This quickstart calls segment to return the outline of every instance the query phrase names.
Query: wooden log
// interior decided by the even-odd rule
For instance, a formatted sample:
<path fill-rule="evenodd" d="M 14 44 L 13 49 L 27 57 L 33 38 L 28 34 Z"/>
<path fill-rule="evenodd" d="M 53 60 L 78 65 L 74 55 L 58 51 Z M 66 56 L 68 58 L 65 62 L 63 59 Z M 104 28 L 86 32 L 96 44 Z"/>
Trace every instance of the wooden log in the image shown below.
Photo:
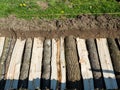
<path fill-rule="evenodd" d="M 82 86 L 81 81 L 80 70 L 80 66 L 79 65 L 77 53 L 76 44 L 75 40 L 73 36 L 68 36 L 70 37 L 66 37 L 65 40 L 65 53 L 66 65 L 67 79 L 66 86 L 67 84 L 67 89 L 78 89 L 78 90 L 82 89 L 81 86 Z"/>
<path fill-rule="evenodd" d="M 57 89 L 58 89 L 62 88 L 60 87 L 61 83 L 60 85 L 61 79 L 61 70 L 60 57 L 60 39 L 57 39 L 57 54 L 56 59 L 57 57 L 56 61 L 57 59 L 57 72 L 58 76 Z"/>
<path fill-rule="evenodd" d="M 78 38 L 76 39 L 77 41 L 77 46 L 79 58 L 80 60 L 79 61 L 81 65 L 81 72 L 83 80 L 84 90 L 94 90 L 94 86 L 93 77 L 90 64 L 88 56 L 88 54 L 85 41 L 86 40 Z"/>
<path fill-rule="evenodd" d="M 28 85 L 28 80 L 29 72 L 30 64 L 32 49 L 32 39 L 30 38 L 29 37 L 26 41 L 25 49 L 23 57 L 23 61 L 22 62 L 20 75 L 19 80 L 20 78 L 19 82 L 19 86 L 18 84 L 19 89 L 27 89 Z"/>
<path fill-rule="evenodd" d="M 31 90 L 39 89 L 40 87 L 41 77 L 41 73 L 42 65 L 41 67 L 42 63 L 42 59 L 43 47 L 43 38 L 34 38 L 33 48 L 31 62 L 29 76 L 28 89 Z"/>
<path fill-rule="evenodd" d="M 5 69 L 6 69 L 5 65 L 8 54 L 10 47 L 10 40 L 11 42 L 10 38 L 6 37 L 4 44 L 3 52 L 1 57 L 0 60 L 0 65 L 1 63 L 0 68 L 0 85 L 1 89 L 3 89 L 5 84 L 5 72 L 6 74 Z"/>
<path fill-rule="evenodd" d="M 66 88 L 66 68 L 65 55 L 64 43 L 64 39 L 65 38 L 61 37 L 60 46 L 60 58 L 61 72 L 61 90 L 65 90 Z"/>
<path fill-rule="evenodd" d="M 22 59 L 23 49 L 24 51 L 25 40 L 17 39 L 13 52 L 11 57 L 11 61 L 9 67 L 7 75 L 7 78 L 5 79 L 7 79 L 5 87 L 5 90 L 7 90 L 12 88 L 13 89 L 17 89 L 20 72 L 20 68 Z"/>
<path fill-rule="evenodd" d="M 52 51 L 51 64 L 51 80 L 50 89 L 56 90 L 57 88 L 58 72 L 57 74 L 57 43 L 55 39 L 52 39 Z"/>
<path fill-rule="evenodd" d="M 108 40 L 108 44 L 110 53 L 113 66 L 115 71 L 116 79 L 118 83 L 119 89 L 120 87 L 120 52 L 118 47 L 114 39 L 110 38 L 106 39 Z"/>
<path fill-rule="evenodd" d="M 51 67 L 50 65 L 51 63 L 51 50 L 52 52 L 51 48 L 52 48 L 51 44 L 51 40 L 50 39 L 46 39 L 44 42 L 44 52 L 43 50 L 44 54 L 43 52 L 43 57 L 42 70 L 43 68 L 42 75 L 42 89 L 45 89 L 50 88 L 50 79 L 51 69 L 50 71 Z"/>
<path fill-rule="evenodd" d="M 15 45 L 16 39 L 13 37 L 11 37 L 10 43 L 11 41 L 10 46 L 10 48 L 8 54 L 5 64 L 5 70 L 6 74 L 5 72 L 5 79 L 7 76 L 7 74 L 10 62 L 13 50 Z"/>
<path fill-rule="evenodd" d="M 4 45 L 5 37 L 0 37 L 0 59 L 2 54 L 2 53 Z"/>
<path fill-rule="evenodd" d="M 117 89 L 118 88 L 115 76 L 112 64 L 109 52 L 108 47 L 107 40 L 105 38 L 101 38 L 99 39 L 95 39 L 97 40 L 97 44 L 99 56 L 102 69 L 104 80 L 105 81 L 106 89 Z"/>
<path fill-rule="evenodd" d="M 87 47 L 89 55 L 90 65 L 91 63 L 91 68 L 93 73 L 94 81 L 94 85 L 95 89 L 103 89 L 104 87 L 104 85 L 102 77 L 101 69 L 99 60 L 97 51 L 96 46 L 94 39 L 87 39 L 86 42 Z"/>

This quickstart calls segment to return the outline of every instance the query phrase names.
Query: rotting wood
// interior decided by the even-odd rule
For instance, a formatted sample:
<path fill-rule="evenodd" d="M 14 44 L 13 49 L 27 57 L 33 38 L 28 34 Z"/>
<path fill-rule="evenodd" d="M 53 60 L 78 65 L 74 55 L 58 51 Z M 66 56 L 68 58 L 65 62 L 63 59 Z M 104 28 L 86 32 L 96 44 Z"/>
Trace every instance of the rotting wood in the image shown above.
<path fill-rule="evenodd" d="M 66 67 L 67 81 L 66 80 L 67 89 L 78 89 L 79 90 L 83 88 L 81 88 L 82 84 L 81 81 L 80 68 L 78 60 L 77 51 L 76 44 L 75 40 L 73 36 L 69 36 L 65 38 L 65 53 Z"/>
<path fill-rule="evenodd" d="M 66 88 L 66 68 L 65 55 L 64 42 L 64 37 L 61 37 L 60 40 L 60 57 L 61 71 L 61 88 L 60 86 L 61 90 L 65 90 Z"/>
<path fill-rule="evenodd" d="M 103 77 L 105 82 L 106 88 L 107 89 L 117 89 L 118 88 L 115 76 L 112 64 L 109 52 L 107 42 L 108 41 L 104 38 L 95 39 L 97 40 L 97 45 L 99 56 L 102 69 Z"/>
<path fill-rule="evenodd" d="M 50 65 L 51 63 L 51 48 L 52 48 L 51 44 L 51 40 L 50 39 L 46 39 L 44 42 L 44 47 L 43 56 L 42 69 L 42 89 L 45 89 L 50 88 L 50 79 L 51 69 L 50 71 L 51 67 Z"/>
<path fill-rule="evenodd" d="M 57 88 L 58 72 L 57 74 L 57 43 L 55 39 L 52 39 L 52 51 L 51 64 L 51 80 L 50 89 L 56 90 Z"/>
<path fill-rule="evenodd" d="M 0 68 L 0 80 L 1 78 L 0 85 L 1 89 L 3 89 L 5 84 L 5 72 L 6 74 L 5 69 L 6 69 L 5 64 L 8 54 L 10 47 L 10 40 L 11 42 L 10 38 L 6 37 L 4 44 L 3 52 L 1 57 L 0 60 L 0 65 L 1 63 Z"/>
<path fill-rule="evenodd" d="M 6 79 L 7 79 L 5 86 L 5 90 L 7 90 L 12 88 L 13 89 L 17 89 L 19 77 L 20 72 L 20 68 L 21 64 L 23 51 L 25 43 L 25 40 L 17 39 L 14 49 L 12 54 L 10 63 L 9 68 L 8 70 Z"/>
<path fill-rule="evenodd" d="M 2 53 L 4 45 L 5 37 L 0 37 L 0 59 L 2 54 Z"/>
<path fill-rule="evenodd" d="M 27 90 L 28 85 L 27 87 L 28 83 L 28 79 L 29 73 L 30 64 L 32 49 L 32 38 L 28 38 L 26 41 L 25 48 L 23 56 L 23 61 L 22 62 L 20 75 L 19 80 L 19 86 L 18 84 L 19 89 L 25 89 L 26 88 Z"/>
<path fill-rule="evenodd" d="M 102 77 L 101 69 L 99 60 L 97 51 L 95 41 L 94 39 L 87 39 L 86 41 L 88 52 L 90 62 L 93 74 L 94 79 L 94 83 L 95 89 L 103 89 L 104 87 L 104 85 Z"/>
<path fill-rule="evenodd" d="M 106 39 L 108 40 L 109 51 L 111 56 L 112 63 L 115 71 L 116 79 L 118 83 L 119 89 L 120 87 L 120 53 L 119 48 L 118 48 L 116 43 L 114 39 L 110 38 Z"/>
<path fill-rule="evenodd" d="M 31 63 L 30 68 L 29 76 L 28 89 L 31 90 L 39 89 L 40 88 L 41 76 L 42 63 L 42 59 L 43 47 L 43 38 L 39 37 L 38 38 L 34 38 L 33 48 L 32 53 Z"/>
<path fill-rule="evenodd" d="M 85 41 L 86 40 L 78 38 L 76 39 L 77 41 L 77 46 L 79 58 L 79 62 L 81 65 L 81 72 L 83 80 L 83 82 L 84 90 L 94 90 L 94 86 L 93 77 L 90 64 L 88 56 L 88 54 Z"/>

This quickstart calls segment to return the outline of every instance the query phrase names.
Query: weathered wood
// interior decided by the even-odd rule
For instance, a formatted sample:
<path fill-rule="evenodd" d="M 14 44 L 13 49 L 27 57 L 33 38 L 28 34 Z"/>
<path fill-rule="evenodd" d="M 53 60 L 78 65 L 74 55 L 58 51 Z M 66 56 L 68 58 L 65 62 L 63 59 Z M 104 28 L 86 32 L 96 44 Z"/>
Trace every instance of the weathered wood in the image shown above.
<path fill-rule="evenodd" d="M 115 71 L 116 79 L 118 83 L 119 89 L 120 87 L 120 53 L 119 48 L 118 48 L 116 43 L 114 39 L 108 38 L 107 41 L 108 39 L 108 44 L 110 53 L 113 66 Z"/>
<path fill-rule="evenodd" d="M 19 77 L 20 72 L 20 68 L 21 64 L 23 51 L 25 42 L 25 40 L 17 39 L 14 49 L 12 54 L 10 63 L 7 75 L 6 79 L 7 79 L 5 87 L 5 90 L 7 90 L 11 88 L 13 89 L 17 89 Z"/>
<path fill-rule="evenodd" d="M 66 88 L 66 67 L 65 56 L 64 43 L 64 38 L 62 36 L 61 38 L 60 41 L 61 39 L 60 44 L 60 57 L 61 71 L 61 88 L 60 86 L 61 90 L 65 90 Z"/>
<path fill-rule="evenodd" d="M 4 45 L 5 37 L 0 37 L 0 59 L 2 54 L 2 53 Z"/>
<path fill-rule="evenodd" d="M 81 83 L 80 68 L 78 60 L 77 52 L 75 39 L 74 38 L 73 36 L 68 36 L 70 37 L 66 37 L 65 40 L 65 53 L 66 65 L 67 79 L 67 83 L 66 81 L 67 87 L 67 89 L 76 89 L 80 90 L 82 85 Z"/>
<path fill-rule="evenodd" d="M 86 40 L 78 38 L 76 39 L 77 41 L 77 46 L 79 58 L 79 61 L 81 65 L 81 72 L 83 80 L 84 90 L 94 90 L 94 86 L 93 77 L 90 64 L 88 56 L 88 54 L 85 41 Z"/>
<path fill-rule="evenodd" d="M 57 86 L 58 75 L 57 70 L 57 43 L 55 39 L 52 39 L 52 51 L 51 64 L 51 82 L 50 89 L 56 90 Z"/>
<path fill-rule="evenodd" d="M 8 54 L 5 64 L 6 68 L 5 66 L 5 73 L 6 71 L 5 75 L 5 79 L 6 78 L 9 66 L 12 54 L 15 44 L 16 40 L 13 36 L 13 38 L 11 38 L 10 42 L 11 42 L 10 44 L 10 48 Z"/>
<path fill-rule="evenodd" d="M 43 47 L 43 38 L 34 38 L 33 48 L 31 62 L 29 76 L 28 89 L 31 90 L 39 89 L 40 87 L 41 77 L 41 73 L 42 65 L 41 67 L 42 63 L 42 59 Z"/>
<path fill-rule="evenodd" d="M 99 38 L 101 39 L 95 39 L 97 40 L 97 44 L 99 56 L 102 69 L 104 79 L 106 87 L 106 89 L 117 89 L 118 88 L 115 76 L 112 64 L 109 52 L 107 42 L 107 40 L 103 38 Z"/>
<path fill-rule="evenodd" d="M 61 71 L 60 58 L 60 39 L 57 39 L 57 60 L 56 58 L 57 62 L 57 70 L 58 78 L 57 89 L 60 89 L 61 76 Z"/>
<path fill-rule="evenodd" d="M 89 58 L 91 66 L 92 72 L 93 72 L 94 82 L 95 89 L 103 89 L 104 87 L 103 78 L 102 80 L 102 75 L 101 71 L 100 64 L 97 51 L 94 39 L 87 39 L 86 42 L 87 47 L 89 55 Z"/>
<path fill-rule="evenodd" d="M 51 44 L 51 40 L 50 39 L 46 39 L 44 42 L 44 49 L 43 53 L 44 51 L 43 56 L 42 69 L 43 70 L 42 73 L 42 89 L 50 88 L 50 77 L 51 69 L 50 71 L 51 67 L 50 65 L 51 63 L 51 48 L 52 48 Z"/>
<path fill-rule="evenodd" d="M 3 52 L 1 57 L 0 60 L 0 65 L 1 63 L 0 68 L 0 81 L 1 79 L 0 84 L 1 89 L 3 89 L 5 84 L 5 72 L 6 74 L 5 69 L 6 69 L 5 64 L 8 54 L 10 47 L 10 40 L 11 42 L 10 38 L 8 38 L 6 37 L 4 44 Z"/>
<path fill-rule="evenodd" d="M 27 87 L 28 83 L 28 79 L 29 73 L 30 64 L 32 49 L 32 39 L 30 38 L 29 37 L 26 41 L 24 54 L 23 57 L 23 61 L 22 62 L 20 75 L 19 80 L 19 86 L 18 84 L 19 88 L 24 89 L 22 88 L 26 89 L 25 88 L 27 89 L 28 85 Z"/>

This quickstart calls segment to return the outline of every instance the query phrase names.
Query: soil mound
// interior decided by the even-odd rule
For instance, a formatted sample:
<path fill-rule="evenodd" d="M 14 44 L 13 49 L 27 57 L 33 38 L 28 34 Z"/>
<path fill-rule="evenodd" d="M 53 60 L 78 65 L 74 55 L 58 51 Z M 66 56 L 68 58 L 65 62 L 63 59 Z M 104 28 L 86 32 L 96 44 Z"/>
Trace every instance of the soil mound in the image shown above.
<path fill-rule="evenodd" d="M 1 36 L 11 36 L 11 34 L 16 36 L 17 37 L 32 37 L 43 36 L 47 38 L 58 37 L 63 36 L 67 36 L 71 35 L 80 36 L 82 38 L 86 38 L 103 37 L 119 37 L 120 35 L 120 17 L 115 17 L 108 15 L 101 15 L 97 16 L 89 15 L 80 15 L 75 18 L 68 19 L 52 20 L 42 20 L 34 19 L 30 20 L 18 19 L 16 17 L 12 16 L 5 18 L 0 19 L 0 28 Z"/>

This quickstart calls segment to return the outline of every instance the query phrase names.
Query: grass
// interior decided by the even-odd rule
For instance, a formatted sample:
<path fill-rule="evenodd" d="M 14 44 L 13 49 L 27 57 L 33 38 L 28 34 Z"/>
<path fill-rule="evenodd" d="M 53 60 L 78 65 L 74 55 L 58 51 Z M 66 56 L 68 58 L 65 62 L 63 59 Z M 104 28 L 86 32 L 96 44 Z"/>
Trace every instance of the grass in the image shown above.
<path fill-rule="evenodd" d="M 114 0 L 0 0 L 0 17 L 6 17 L 10 15 L 15 15 L 16 17 L 28 19 L 35 18 L 64 18 L 69 17 L 71 18 L 76 16 L 80 14 L 86 14 L 90 13 L 95 14 L 108 13 L 112 14 L 117 13 L 120 15 L 120 3 L 119 3 Z"/>

